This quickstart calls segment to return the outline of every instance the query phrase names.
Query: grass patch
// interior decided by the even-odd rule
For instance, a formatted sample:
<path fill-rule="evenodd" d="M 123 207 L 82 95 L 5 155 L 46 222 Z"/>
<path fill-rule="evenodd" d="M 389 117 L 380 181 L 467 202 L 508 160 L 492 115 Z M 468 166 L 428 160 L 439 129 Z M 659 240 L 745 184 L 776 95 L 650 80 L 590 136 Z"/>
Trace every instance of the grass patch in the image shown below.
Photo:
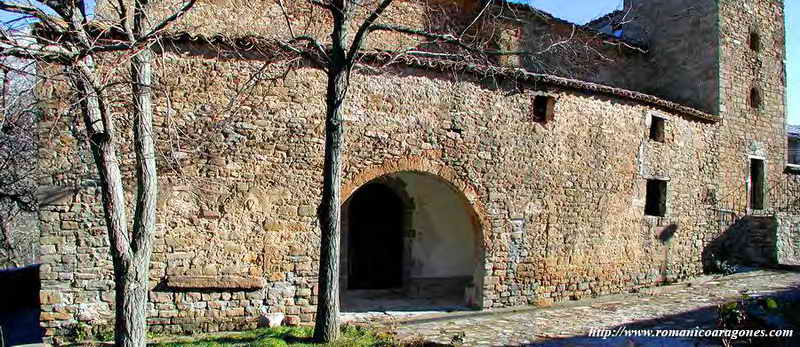
<path fill-rule="evenodd" d="M 389 334 L 380 334 L 359 326 L 346 325 L 342 329 L 342 335 L 340 339 L 330 344 L 316 344 L 311 341 L 313 334 L 313 327 L 290 327 L 264 328 L 238 333 L 221 336 L 208 336 L 184 342 L 167 342 L 154 344 L 151 346 L 164 347 L 203 347 L 236 346 L 280 347 L 285 346 L 313 346 L 318 347 L 322 346 L 339 347 L 374 346 L 396 346 Z"/>

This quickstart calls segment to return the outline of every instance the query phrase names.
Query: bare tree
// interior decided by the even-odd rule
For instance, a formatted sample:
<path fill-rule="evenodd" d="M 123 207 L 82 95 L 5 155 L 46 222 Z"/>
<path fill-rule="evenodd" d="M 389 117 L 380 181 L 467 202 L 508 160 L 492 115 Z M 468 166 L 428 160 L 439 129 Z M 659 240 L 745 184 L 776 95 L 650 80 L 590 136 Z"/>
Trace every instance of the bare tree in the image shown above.
<path fill-rule="evenodd" d="M 90 146 L 95 162 L 102 192 L 102 202 L 113 262 L 116 296 L 115 342 L 119 346 L 144 346 L 146 339 L 146 309 L 150 258 L 155 221 L 157 190 L 157 177 L 152 122 L 151 62 L 153 54 L 150 48 L 165 28 L 184 14 L 194 5 L 195 0 L 185 0 L 158 21 L 150 21 L 154 15 L 149 0 L 121 0 L 108 2 L 113 14 L 101 21 L 90 18 L 91 2 L 82 0 L 56 1 L 21 1 L 0 1 L 0 9 L 37 21 L 36 27 L 29 36 L 21 39 L 6 28 L 0 34 L 0 55 L 28 59 L 48 65 L 62 66 L 66 72 L 66 77 L 78 99 Z M 132 115 L 137 190 L 135 199 L 133 220 L 129 222 L 117 147 L 124 134 L 117 131 L 112 113 L 112 103 L 108 91 L 111 86 L 101 76 L 102 66 L 96 63 L 102 53 L 119 54 L 130 59 L 129 84 L 131 92 L 128 108 Z"/>
<path fill-rule="evenodd" d="M 11 57 L 0 60 L 2 91 L 0 102 L 1 111 L 0 118 L 0 241 L 0 264 L 11 266 L 21 266 L 34 263 L 38 253 L 38 230 L 34 222 L 34 213 L 38 206 L 36 199 L 36 166 L 30 164 L 36 161 L 36 130 L 34 125 L 37 115 L 33 90 L 34 80 L 29 76 L 34 66 L 28 61 Z"/>
<path fill-rule="evenodd" d="M 342 153 L 343 137 L 343 106 L 348 90 L 352 70 L 356 63 L 357 56 L 371 27 L 393 0 L 382 0 L 363 22 L 354 33 L 350 31 L 357 9 L 370 1 L 350 0 L 331 0 L 314 3 L 328 10 L 333 20 L 330 50 L 318 52 L 327 58 L 321 65 L 325 66 L 327 75 L 325 126 L 325 144 L 322 199 L 318 209 L 318 217 L 321 223 L 321 254 L 319 272 L 319 296 L 316 317 L 314 339 L 320 342 L 329 342 L 337 339 L 339 335 L 339 265 L 341 229 L 340 221 Z M 315 47 L 322 47 L 315 39 L 309 38 Z M 298 40 L 305 38 L 292 38 Z"/>
<path fill-rule="evenodd" d="M 592 72 L 590 65 L 607 63 L 611 59 L 606 56 L 602 46 L 608 35 L 576 27 L 530 8 L 525 8 L 502 1 L 468 1 L 458 14 L 461 19 L 444 9 L 457 3 L 420 1 L 430 16 L 426 27 L 411 27 L 393 23 L 384 16 L 394 0 L 307 0 L 310 5 L 325 10 L 325 17 L 331 23 L 329 40 L 305 33 L 296 35 L 282 0 L 276 0 L 283 11 L 292 38 L 280 44 L 286 49 L 308 57 L 327 73 L 325 125 L 325 144 L 322 197 L 317 213 L 321 226 L 321 243 L 319 271 L 319 288 L 314 337 L 318 342 L 327 342 L 337 339 L 339 332 L 339 292 L 340 220 L 343 132 L 343 110 L 353 69 L 362 66 L 359 61 L 369 53 L 388 53 L 396 56 L 409 55 L 426 58 L 448 60 L 455 63 L 495 66 L 506 63 L 505 57 L 516 57 L 523 62 L 516 62 L 534 72 L 566 74 L 578 72 L 584 74 Z M 528 31 L 540 33 L 536 37 L 516 38 L 523 44 L 501 45 L 502 28 L 520 24 L 526 16 L 558 24 L 560 32 L 538 27 Z M 369 35 L 377 32 L 385 32 L 415 38 L 408 47 L 385 49 L 378 47 L 365 47 Z M 313 17 L 312 21 L 320 22 L 319 17 Z"/>

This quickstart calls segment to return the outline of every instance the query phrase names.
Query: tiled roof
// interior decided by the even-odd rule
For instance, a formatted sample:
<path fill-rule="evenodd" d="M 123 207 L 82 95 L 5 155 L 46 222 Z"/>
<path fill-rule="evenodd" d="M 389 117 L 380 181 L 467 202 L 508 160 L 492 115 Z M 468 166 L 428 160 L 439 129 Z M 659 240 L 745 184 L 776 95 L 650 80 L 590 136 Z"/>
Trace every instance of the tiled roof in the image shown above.
<path fill-rule="evenodd" d="M 407 55 L 397 55 L 384 52 L 365 52 L 360 55 L 359 62 L 364 63 L 371 63 L 378 66 L 399 65 L 440 72 L 459 72 L 480 77 L 495 76 L 530 84 L 536 88 L 554 87 L 604 95 L 614 96 L 668 110 L 695 119 L 707 122 L 716 122 L 720 120 L 719 116 L 706 113 L 696 109 L 643 93 L 580 80 L 544 74 L 531 73 L 523 69 L 490 66 L 440 58 L 422 57 Z M 248 36 L 236 38 L 221 36 L 208 37 L 186 33 L 181 33 L 165 38 L 162 42 L 169 45 L 190 44 L 205 44 L 221 49 L 241 52 L 246 51 L 264 54 L 276 54 L 284 49 L 273 40 L 269 40 L 254 36 Z"/>
<path fill-rule="evenodd" d="M 585 26 L 592 28 L 594 28 L 601 23 L 608 21 L 612 21 L 613 20 L 624 13 L 622 10 L 616 10 L 612 12 L 600 17 L 585 24 Z"/>

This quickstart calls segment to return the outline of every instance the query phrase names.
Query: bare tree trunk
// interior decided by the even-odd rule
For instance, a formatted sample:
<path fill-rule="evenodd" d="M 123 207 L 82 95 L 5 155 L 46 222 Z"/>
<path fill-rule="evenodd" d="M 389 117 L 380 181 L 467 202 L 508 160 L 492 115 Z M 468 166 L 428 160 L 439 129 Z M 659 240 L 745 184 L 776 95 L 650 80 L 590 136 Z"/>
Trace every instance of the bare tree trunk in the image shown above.
<path fill-rule="evenodd" d="M 111 248 L 116 289 L 115 304 L 116 311 L 115 330 L 116 346 L 135 347 L 145 346 L 146 338 L 147 302 L 150 258 L 152 251 L 152 237 L 155 227 L 156 217 L 157 177 L 152 122 L 151 70 L 152 50 L 144 49 L 131 59 L 132 88 L 134 95 L 134 137 L 137 162 L 137 200 L 132 233 L 128 233 L 122 182 L 114 138 L 113 124 L 106 106 L 101 101 L 105 99 L 92 84 L 94 65 L 90 59 L 86 59 L 85 69 L 76 76 L 76 83 L 81 93 L 87 95 L 82 102 L 91 146 L 100 175 L 100 183 L 103 194 L 103 203 Z"/>
<path fill-rule="evenodd" d="M 336 340 L 339 334 L 339 266 L 341 227 L 340 221 L 341 187 L 341 165 L 343 128 L 341 110 L 341 102 L 344 98 L 348 82 L 347 72 L 341 69 L 329 71 L 326 123 L 325 162 L 323 172 L 323 193 L 319 213 L 321 224 L 321 250 L 319 282 L 319 295 L 316 315 L 315 340 L 322 342 L 328 342 Z"/>
<path fill-rule="evenodd" d="M 137 347 L 146 345 L 148 288 L 150 259 L 152 251 L 152 237 L 154 233 L 156 220 L 157 178 L 152 122 L 151 68 L 152 52 L 148 47 L 132 57 L 131 64 L 132 87 L 134 98 L 134 137 L 137 166 L 137 201 L 133 224 L 131 248 L 132 258 L 129 266 L 118 280 L 122 295 L 117 301 L 117 328 L 115 338 L 117 346 Z"/>
<path fill-rule="evenodd" d="M 128 232 L 122 180 L 116 148 L 115 137 L 112 120 L 108 116 L 108 110 L 102 102 L 104 98 L 101 90 L 95 88 L 94 79 L 95 67 L 91 58 L 85 58 L 84 69 L 75 72 L 74 81 L 81 95 L 85 96 L 81 102 L 84 118 L 91 148 L 99 174 L 105 218 L 110 245 L 110 250 L 114 267 L 116 308 L 115 337 L 117 345 L 124 346 L 131 346 L 127 341 L 132 322 L 128 322 L 125 314 L 130 295 L 134 294 L 136 281 L 129 277 L 129 270 L 131 266 L 130 242 Z"/>
<path fill-rule="evenodd" d="M 146 345 L 147 317 L 147 311 L 146 307 L 148 290 L 147 283 L 148 276 L 147 263 L 136 262 L 131 264 L 129 268 L 121 269 L 123 271 L 115 271 L 116 295 L 116 306 L 115 345 L 123 347 L 142 347 Z"/>
<path fill-rule="evenodd" d="M 315 324 L 314 339 L 318 342 L 325 343 L 336 340 L 339 336 L 339 266 L 341 230 L 340 216 L 341 194 L 341 163 L 343 139 L 343 126 L 342 108 L 349 85 L 351 63 L 348 59 L 346 51 L 353 2 L 349 0 L 339 0 L 332 3 L 336 10 L 332 11 L 334 22 L 331 55 L 328 65 L 328 82 L 326 96 L 326 133 L 322 199 L 318 213 L 321 224 L 321 250 L 319 274 L 319 292 Z"/>

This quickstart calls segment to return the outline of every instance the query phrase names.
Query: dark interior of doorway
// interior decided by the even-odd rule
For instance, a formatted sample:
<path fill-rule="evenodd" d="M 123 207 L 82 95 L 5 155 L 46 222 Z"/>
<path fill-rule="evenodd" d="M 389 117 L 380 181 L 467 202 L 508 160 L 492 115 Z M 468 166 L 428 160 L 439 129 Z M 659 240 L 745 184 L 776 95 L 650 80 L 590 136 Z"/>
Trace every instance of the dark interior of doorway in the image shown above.
<path fill-rule="evenodd" d="M 372 183 L 361 188 L 354 195 L 350 203 L 349 262 L 349 274 L 348 289 L 389 289 L 402 287 L 403 241 L 403 214 L 404 208 L 402 200 L 388 187 L 382 184 Z"/>

